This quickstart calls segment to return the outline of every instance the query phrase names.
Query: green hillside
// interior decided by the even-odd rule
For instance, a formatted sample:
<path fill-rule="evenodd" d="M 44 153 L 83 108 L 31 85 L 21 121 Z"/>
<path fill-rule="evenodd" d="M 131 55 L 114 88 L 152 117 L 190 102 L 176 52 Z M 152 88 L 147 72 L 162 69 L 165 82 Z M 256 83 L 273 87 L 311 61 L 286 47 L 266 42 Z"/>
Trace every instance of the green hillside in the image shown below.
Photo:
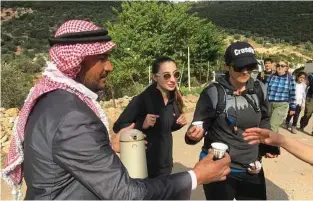
<path fill-rule="evenodd" d="M 30 54 L 30 58 L 35 53 L 47 51 L 48 45 L 47 37 L 51 37 L 57 27 L 65 21 L 71 19 L 89 19 L 100 25 L 104 25 L 107 20 L 112 20 L 113 14 L 112 7 L 119 7 L 120 2 L 89 2 L 85 1 L 73 2 L 28 2 L 14 2 L 2 1 L 1 8 L 12 8 L 18 11 L 22 8 L 31 8 L 33 12 L 28 14 L 25 14 L 17 18 L 10 20 L 2 21 L 1 34 L 1 47 L 2 55 L 10 54 L 17 49 L 17 46 L 21 46 L 24 50 L 24 54 Z"/>
<path fill-rule="evenodd" d="M 194 7 L 193 12 L 198 12 L 199 16 L 210 19 L 215 24 L 227 30 L 231 33 L 238 33 L 250 36 L 252 35 L 280 39 L 293 44 L 297 44 L 301 42 L 313 41 L 313 1 L 244 1 L 217 2 L 199 2 Z"/>
<path fill-rule="evenodd" d="M 167 55 L 175 59 L 182 72 L 181 87 L 187 84 L 187 57 L 188 47 L 190 47 L 191 85 L 198 86 L 206 82 L 211 71 L 223 68 L 223 53 L 225 46 L 237 40 L 250 42 L 255 48 L 259 58 L 269 57 L 282 58 L 297 66 L 313 58 L 312 34 L 312 2 L 208 2 L 192 3 L 146 2 L 80 1 L 73 2 L 22 1 L 1 1 L 1 68 L 2 78 L 1 83 L 2 107 L 15 107 L 21 105 L 33 83 L 35 76 L 40 74 L 48 55 L 48 38 L 52 36 L 61 23 L 70 19 L 88 19 L 101 26 L 107 25 L 111 35 L 119 47 L 112 52 L 111 59 L 116 69 L 111 75 L 111 87 L 107 89 L 105 98 L 109 99 L 115 93 L 115 97 L 130 96 L 137 94 L 147 86 L 149 79 L 148 67 L 154 58 L 162 54 Z M 294 44 L 300 41 L 305 41 L 298 44 Z"/>

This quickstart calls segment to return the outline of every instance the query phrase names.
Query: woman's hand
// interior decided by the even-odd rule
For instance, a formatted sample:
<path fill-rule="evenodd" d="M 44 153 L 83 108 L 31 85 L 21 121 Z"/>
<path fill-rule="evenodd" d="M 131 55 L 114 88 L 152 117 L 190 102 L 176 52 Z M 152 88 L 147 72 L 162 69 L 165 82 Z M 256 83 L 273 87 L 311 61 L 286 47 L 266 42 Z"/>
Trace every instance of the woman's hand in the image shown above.
<path fill-rule="evenodd" d="M 244 136 L 244 140 L 249 141 L 249 144 L 257 144 L 261 143 L 274 146 L 280 146 L 282 145 L 284 141 L 284 137 L 283 136 L 272 131 L 267 129 L 255 128 L 248 128 L 250 129 L 246 129 L 244 133 L 242 135 Z"/>
<path fill-rule="evenodd" d="M 144 128 L 142 129 L 148 129 L 149 127 L 153 127 L 155 124 L 158 117 L 159 119 L 159 115 L 151 114 L 147 114 L 142 127 Z"/>
<path fill-rule="evenodd" d="M 187 124 L 187 120 L 185 116 L 182 114 L 181 114 L 177 120 L 176 123 L 182 126 L 186 125 Z"/>
<path fill-rule="evenodd" d="M 200 141 L 202 139 L 204 132 L 203 128 L 201 128 L 197 126 L 192 126 L 187 132 L 186 134 L 189 139 L 195 141 Z"/>

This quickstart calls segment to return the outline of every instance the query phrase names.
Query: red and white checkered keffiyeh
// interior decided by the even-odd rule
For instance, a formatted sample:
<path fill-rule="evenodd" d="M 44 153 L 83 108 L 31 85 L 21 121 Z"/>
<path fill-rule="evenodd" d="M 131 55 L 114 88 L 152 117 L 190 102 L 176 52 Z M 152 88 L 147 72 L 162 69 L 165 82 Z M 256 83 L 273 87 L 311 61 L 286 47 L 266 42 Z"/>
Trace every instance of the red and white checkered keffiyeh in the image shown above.
<path fill-rule="evenodd" d="M 21 168 L 24 158 L 23 148 L 24 136 L 24 131 L 29 114 L 37 99 L 42 95 L 57 89 L 63 89 L 75 94 L 91 108 L 99 117 L 108 129 L 108 122 L 103 110 L 96 100 L 97 96 L 83 85 L 73 80 L 80 71 L 80 65 L 86 56 L 102 54 L 111 50 L 116 45 L 111 41 L 109 42 L 98 42 L 75 44 L 69 44 L 65 45 L 61 44 L 55 44 L 50 49 L 50 60 L 43 73 L 43 77 L 31 90 L 17 118 L 14 123 L 12 137 L 9 152 L 6 159 L 5 166 L 1 173 L 2 178 L 9 184 L 15 187 L 21 184 L 23 176 L 22 168 Z M 99 30 L 99 27 L 90 22 L 81 20 L 71 20 L 64 23 L 56 32 L 55 37 L 68 33 L 74 33 L 78 32 Z"/>

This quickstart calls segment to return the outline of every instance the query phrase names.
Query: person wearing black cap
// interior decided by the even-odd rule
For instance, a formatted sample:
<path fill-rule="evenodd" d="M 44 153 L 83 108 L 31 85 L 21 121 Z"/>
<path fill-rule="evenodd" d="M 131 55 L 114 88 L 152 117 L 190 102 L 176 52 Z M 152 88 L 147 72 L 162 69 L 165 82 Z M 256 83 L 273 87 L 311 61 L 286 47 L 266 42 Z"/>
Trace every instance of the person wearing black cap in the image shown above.
<path fill-rule="evenodd" d="M 203 121 L 203 130 L 191 125 L 185 135 L 185 140 L 187 144 L 196 144 L 204 137 L 204 143 L 200 155 L 200 159 L 206 155 L 208 150 L 213 142 L 221 142 L 228 145 L 229 149 L 229 153 L 232 159 L 231 164 L 231 173 L 227 176 L 227 180 L 213 184 L 204 185 L 204 189 L 207 200 L 254 199 L 262 200 L 266 198 L 266 188 L 264 175 L 260 159 L 260 155 L 261 149 L 256 145 L 252 146 L 243 140 L 242 134 L 246 128 L 257 127 L 270 129 L 269 114 L 269 104 L 266 95 L 266 90 L 264 84 L 258 80 L 254 81 L 251 77 L 251 71 L 257 68 L 257 62 L 254 50 L 252 46 L 245 42 L 237 42 L 230 45 L 227 49 L 224 56 L 225 60 L 225 67 L 228 72 L 217 80 L 217 83 L 213 83 L 204 89 L 201 94 L 197 104 L 194 116 L 193 121 Z M 274 156 L 267 153 L 271 149 L 279 149 L 276 147 L 271 147 L 267 145 L 262 145 L 262 154 L 272 157 Z"/>

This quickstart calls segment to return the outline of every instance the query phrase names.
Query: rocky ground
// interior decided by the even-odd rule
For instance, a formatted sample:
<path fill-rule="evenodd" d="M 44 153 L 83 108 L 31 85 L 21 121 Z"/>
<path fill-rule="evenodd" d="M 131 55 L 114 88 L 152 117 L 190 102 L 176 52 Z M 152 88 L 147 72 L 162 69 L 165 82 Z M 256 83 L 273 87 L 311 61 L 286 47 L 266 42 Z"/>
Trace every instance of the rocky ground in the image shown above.
<path fill-rule="evenodd" d="M 287 152 L 283 150 L 280 157 L 276 159 L 264 159 L 264 166 L 266 177 L 268 195 L 268 199 L 275 200 L 302 200 L 313 199 L 313 167 L 299 160 Z M 184 141 L 184 135 L 186 128 L 184 128 L 179 131 L 173 133 L 174 139 L 174 168 L 173 172 L 178 172 L 191 169 L 198 160 L 198 156 L 201 145 L 201 143 L 193 146 L 186 145 Z M 0 109 L 1 137 L 1 157 L 5 156 L 8 150 L 10 135 L 14 120 L 16 118 L 18 110 L 14 108 L 6 110 L 2 108 Z M 101 104 L 110 118 L 111 126 L 123 109 L 129 102 L 131 98 L 126 97 L 116 100 L 117 108 L 113 108 L 113 101 L 101 102 Z M 313 137 L 308 133 L 312 131 L 313 121 L 312 117 L 310 123 L 306 130 L 305 134 L 300 132 L 296 135 L 294 135 L 284 129 L 280 129 L 280 133 L 291 137 L 302 142 L 313 146 Z M 193 111 L 197 100 L 197 96 L 189 95 L 184 98 L 186 106 L 186 115 L 189 122 L 192 120 Z M 1 200 L 8 200 L 12 198 L 10 188 L 1 180 Z M 201 185 L 196 190 L 192 192 L 192 199 L 205 199 Z M 26 189 L 25 185 L 23 187 L 23 193 Z"/>

